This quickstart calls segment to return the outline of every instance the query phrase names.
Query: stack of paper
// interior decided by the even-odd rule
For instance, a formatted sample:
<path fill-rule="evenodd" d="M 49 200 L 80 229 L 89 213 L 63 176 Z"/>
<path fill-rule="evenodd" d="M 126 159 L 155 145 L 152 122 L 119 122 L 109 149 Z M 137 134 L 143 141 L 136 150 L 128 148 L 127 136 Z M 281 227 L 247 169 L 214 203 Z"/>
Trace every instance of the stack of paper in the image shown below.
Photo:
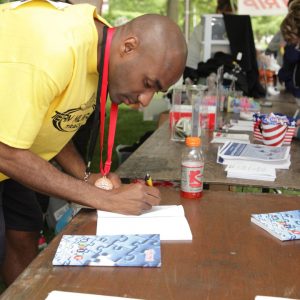
<path fill-rule="evenodd" d="M 97 230 L 97 235 L 127 234 L 160 234 L 160 240 L 192 240 L 192 234 L 188 223 L 185 217 L 183 207 L 180 205 L 171 205 L 169 206 L 153 206 L 152 209 L 139 216 L 126 215 L 102 211 L 98 211 Z"/>
<path fill-rule="evenodd" d="M 253 121 L 253 116 L 254 112 L 247 112 L 241 111 L 240 114 L 240 119 L 243 120 Z"/>
<path fill-rule="evenodd" d="M 223 164 L 227 165 L 226 171 L 228 177 L 235 178 L 250 179 L 261 180 L 274 181 L 276 177 L 275 169 L 288 169 L 290 165 L 290 146 L 279 147 L 275 147 L 256 144 L 237 143 L 233 142 L 228 142 L 218 149 L 218 153 L 217 162 Z"/>
<path fill-rule="evenodd" d="M 227 178 L 231 178 L 252 179 L 255 180 L 274 181 L 276 178 L 276 173 L 275 169 L 271 166 L 253 162 L 241 161 L 236 161 L 238 162 L 233 162 L 228 165 L 227 166 L 225 170 L 226 172 L 227 170 Z"/>
<path fill-rule="evenodd" d="M 287 211 L 270 213 L 260 214 L 251 214 L 251 222 L 259 226 L 274 236 L 282 241 L 300 239 L 300 210 L 295 210 L 291 211 Z"/>
<path fill-rule="evenodd" d="M 221 132 L 214 132 L 214 137 L 211 143 L 220 143 L 233 142 L 246 143 L 250 143 L 248 134 L 232 134 Z"/>
<path fill-rule="evenodd" d="M 226 125 L 222 128 L 231 131 L 246 131 L 253 132 L 253 121 L 244 120 L 240 120 L 234 121 L 236 120 L 230 120 L 230 125 Z"/>

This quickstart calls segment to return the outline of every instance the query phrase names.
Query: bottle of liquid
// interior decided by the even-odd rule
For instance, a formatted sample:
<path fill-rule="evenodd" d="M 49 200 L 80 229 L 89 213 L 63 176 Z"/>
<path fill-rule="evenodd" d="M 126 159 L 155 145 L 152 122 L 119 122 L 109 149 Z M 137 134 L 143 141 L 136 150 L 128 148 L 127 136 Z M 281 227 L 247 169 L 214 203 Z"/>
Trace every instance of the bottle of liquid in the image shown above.
<path fill-rule="evenodd" d="M 182 155 L 181 170 L 181 197 L 191 199 L 198 199 L 202 197 L 203 185 L 203 180 L 204 160 L 203 155 L 201 149 L 201 139 L 198 137 L 187 137 L 185 142 L 186 146 L 184 150 Z"/>

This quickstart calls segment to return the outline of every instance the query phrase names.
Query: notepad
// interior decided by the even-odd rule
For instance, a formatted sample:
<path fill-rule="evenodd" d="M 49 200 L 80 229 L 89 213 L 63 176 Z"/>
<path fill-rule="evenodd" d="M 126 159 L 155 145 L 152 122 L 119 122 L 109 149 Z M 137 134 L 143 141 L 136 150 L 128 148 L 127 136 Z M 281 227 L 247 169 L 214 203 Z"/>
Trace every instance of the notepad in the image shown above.
<path fill-rule="evenodd" d="M 53 291 L 48 294 L 46 300 L 110 300 L 125 299 L 122 297 L 108 296 L 102 295 L 90 294 L 61 291 Z M 127 298 L 126 296 L 126 300 L 139 300 L 135 298 Z"/>
<path fill-rule="evenodd" d="M 160 240 L 192 240 L 192 233 L 184 212 L 182 205 L 164 205 L 160 206 L 153 206 L 152 209 L 139 216 L 125 215 L 103 211 L 98 211 L 97 230 L 97 235 L 118 234 L 150 234 L 155 233 L 160 235 Z"/>

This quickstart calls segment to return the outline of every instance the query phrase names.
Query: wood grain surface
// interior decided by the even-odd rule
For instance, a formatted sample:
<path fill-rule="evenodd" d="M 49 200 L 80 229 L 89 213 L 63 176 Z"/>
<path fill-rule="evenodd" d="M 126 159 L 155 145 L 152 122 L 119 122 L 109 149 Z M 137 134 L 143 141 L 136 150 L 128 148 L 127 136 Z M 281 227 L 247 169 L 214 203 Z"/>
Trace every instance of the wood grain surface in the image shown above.
<path fill-rule="evenodd" d="M 182 204 L 193 234 L 193 242 L 162 242 L 161 248 L 162 254 L 162 268 L 110 267 L 79 267 L 57 266 L 53 267 L 51 263 L 62 234 L 58 235 L 51 243 L 29 266 L 0 298 L 4 300 L 33 299 L 45 299 L 51 290 L 57 290 L 105 295 L 128 297 L 153 300 L 159 299 L 164 300 L 200 299 L 221 300 L 253 300 L 256 295 L 263 295 L 294 298 L 300 298 L 300 241 L 281 242 L 254 224 L 250 222 L 251 213 L 263 213 L 296 209 L 300 207 L 300 198 L 296 197 L 266 194 L 261 195 L 205 191 L 202 200 L 185 200 L 180 198 L 176 190 L 169 188 L 163 188 L 162 193 L 163 204 Z M 96 234 L 96 213 L 92 210 L 86 210 L 77 215 L 64 231 L 63 234 Z"/>

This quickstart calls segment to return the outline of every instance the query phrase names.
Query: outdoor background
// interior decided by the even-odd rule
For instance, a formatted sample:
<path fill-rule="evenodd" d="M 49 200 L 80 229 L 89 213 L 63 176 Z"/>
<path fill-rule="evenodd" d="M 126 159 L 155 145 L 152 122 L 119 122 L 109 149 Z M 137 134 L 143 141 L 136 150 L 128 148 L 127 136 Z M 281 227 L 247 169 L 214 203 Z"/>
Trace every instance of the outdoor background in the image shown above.
<path fill-rule="evenodd" d="M 185 0 L 104 0 L 102 14 L 112 25 L 117 26 L 137 16 L 147 13 L 156 13 L 169 16 L 178 23 L 184 33 L 185 23 L 185 11 L 188 11 L 189 19 L 189 33 L 191 34 L 194 28 L 200 21 L 201 15 L 206 14 L 215 13 L 216 1 L 208 0 L 189 0 L 190 5 L 187 8 Z M 131 145 L 135 143 L 147 132 L 157 129 L 157 119 L 150 121 L 143 121 L 143 112 L 124 105 L 120 105 L 117 129 L 115 141 L 115 146 L 120 144 Z M 251 17 L 252 25 L 257 49 L 264 50 L 272 37 L 279 29 L 280 24 L 284 16 L 277 16 L 275 17 Z M 93 162 L 93 170 L 98 172 L 99 160 L 99 147 L 97 144 Z M 112 172 L 118 167 L 118 161 L 116 152 L 114 150 Z M 5 288 L 0 277 L 0 294 Z M 48 233 L 47 240 L 50 241 L 53 235 Z M 0 0 L 0 3 L 9 2 L 5 0 Z"/>
<path fill-rule="evenodd" d="M 194 26 L 200 22 L 201 15 L 215 13 L 217 2 L 216 0 L 188 0 L 190 1 L 179 0 L 104 0 L 102 9 L 104 17 L 114 25 L 116 25 L 123 20 L 127 19 L 129 20 L 139 15 L 147 13 L 156 13 L 164 15 L 167 15 L 177 22 L 184 32 L 185 15 L 185 11 L 187 11 L 189 16 L 189 33 L 192 33 Z M 257 48 L 263 50 L 272 37 L 279 29 L 280 24 L 284 17 L 284 16 L 265 16 L 261 17 L 251 17 L 252 24 Z M 186 7 L 187 2 L 190 4 Z M 237 2 L 233 0 L 232 2 Z"/>
<path fill-rule="evenodd" d="M 200 21 L 201 15 L 215 13 L 217 2 L 216 0 L 131 0 L 86 0 L 86 2 L 93 3 L 98 3 L 102 2 L 102 16 L 110 22 L 113 26 L 117 26 L 140 15 L 147 13 L 155 13 L 168 16 L 174 20 L 181 28 L 184 33 L 187 33 L 185 29 L 185 24 L 188 15 L 188 36 L 192 33 L 193 29 Z M 119 109 L 118 125 L 115 142 L 115 146 L 120 144 L 125 145 L 131 145 L 138 141 L 146 132 L 155 130 L 157 123 L 157 119 L 150 121 L 143 121 L 143 112 L 129 108 L 122 104 Z M 265 50 L 273 35 L 279 30 L 280 24 L 284 16 L 265 16 L 261 17 L 251 17 L 255 41 L 257 50 Z M 99 150 L 97 146 L 94 158 L 93 165 L 93 170 L 97 172 L 99 164 Z M 118 165 L 117 155 L 114 150 L 113 159 L 112 172 L 116 169 Z M 67 0 L 73 3 L 85 2 L 85 0 Z M 0 0 L 0 3 L 9 2 L 9 0 Z M 104 149 L 104 155 L 107 153 Z M 232 0 L 232 3 L 237 1 Z"/>

